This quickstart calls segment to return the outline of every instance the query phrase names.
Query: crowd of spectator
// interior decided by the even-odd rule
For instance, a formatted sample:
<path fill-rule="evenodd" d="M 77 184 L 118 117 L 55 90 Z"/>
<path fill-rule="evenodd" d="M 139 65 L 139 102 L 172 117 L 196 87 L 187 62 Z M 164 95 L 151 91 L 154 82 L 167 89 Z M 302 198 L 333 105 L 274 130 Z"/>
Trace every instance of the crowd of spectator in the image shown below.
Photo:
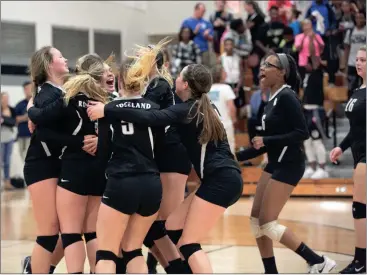
<path fill-rule="evenodd" d="M 208 16 L 209 20 L 204 19 L 206 9 L 204 3 L 197 3 L 194 8 L 193 16 L 183 20 L 179 34 L 179 44 L 171 46 L 170 59 L 171 72 L 175 77 L 181 71 L 184 66 L 194 63 L 202 63 L 217 72 L 219 64 L 224 73 L 222 83 L 228 84 L 232 89 L 235 98 L 234 103 L 237 109 L 237 117 L 247 113 L 247 124 L 250 138 L 254 136 L 261 127 L 260 115 L 268 98 L 268 93 L 259 87 L 259 71 L 261 62 L 269 53 L 285 53 L 291 55 L 298 63 L 300 75 L 303 81 L 301 98 L 312 137 L 304 145 L 309 166 L 304 177 L 321 178 L 328 177 L 325 167 L 326 157 L 326 150 L 323 141 L 326 137 L 325 130 L 325 122 L 327 118 L 324 108 L 324 74 L 328 75 L 328 81 L 327 86 L 331 88 L 348 83 L 348 95 L 360 84 L 360 80 L 356 73 L 355 62 L 355 55 L 360 46 L 366 44 L 365 1 L 361 0 L 315 0 L 308 3 L 309 7 L 300 7 L 300 1 L 280 0 L 272 0 L 268 1 L 267 11 L 263 11 L 255 0 L 243 1 L 243 7 L 247 14 L 247 18 L 240 18 L 229 11 L 226 1 L 216 1 L 216 11 Z M 246 87 L 244 80 L 246 71 L 252 73 L 251 87 Z M 246 90 L 255 91 L 250 98 L 246 98 Z M 221 97 L 230 100 L 229 92 L 222 88 L 226 96 Z M 338 75 L 343 79 L 345 74 L 347 81 L 339 81 Z M 248 112 L 243 112 L 244 107 Z"/>

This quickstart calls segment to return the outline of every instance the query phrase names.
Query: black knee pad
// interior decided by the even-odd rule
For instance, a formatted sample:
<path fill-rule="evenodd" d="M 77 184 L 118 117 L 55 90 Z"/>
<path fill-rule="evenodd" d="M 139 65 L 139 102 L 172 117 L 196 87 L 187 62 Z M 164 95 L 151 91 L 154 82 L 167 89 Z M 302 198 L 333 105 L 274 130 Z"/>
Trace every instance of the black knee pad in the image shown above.
<path fill-rule="evenodd" d="M 180 251 L 183 256 L 184 257 L 186 261 L 188 261 L 190 256 L 196 252 L 202 249 L 200 244 L 198 243 L 190 243 L 192 244 L 187 244 L 180 247 Z"/>
<path fill-rule="evenodd" d="M 152 225 L 147 234 L 144 240 L 144 245 L 149 248 L 150 248 L 154 245 L 154 241 L 160 239 L 166 235 L 167 233 L 165 227 L 165 220 L 161 220 L 159 221 L 155 221 Z"/>
<path fill-rule="evenodd" d="M 96 237 L 96 232 L 88 232 L 90 233 L 85 233 L 83 234 L 85 239 L 86 244 L 87 243 L 92 240 L 95 239 L 96 239 L 97 235 Z"/>
<path fill-rule="evenodd" d="M 57 235 L 45 236 L 37 236 L 36 243 L 48 251 L 52 253 L 53 253 L 54 250 L 56 246 L 59 237 L 58 233 Z"/>
<path fill-rule="evenodd" d="M 96 263 L 97 265 L 98 261 L 102 260 L 113 261 L 117 266 L 118 257 L 111 251 L 101 250 L 97 250 L 96 255 Z"/>
<path fill-rule="evenodd" d="M 137 249 L 130 251 L 126 251 L 122 250 L 122 254 L 125 265 L 127 266 L 128 263 L 133 259 L 140 256 L 143 256 L 142 251 L 142 249 Z"/>
<path fill-rule="evenodd" d="M 353 201 L 352 208 L 353 214 L 353 218 L 356 219 L 361 219 L 366 218 L 366 204 L 365 204 L 358 202 Z"/>
<path fill-rule="evenodd" d="M 80 233 L 62 233 L 61 236 L 63 247 L 65 249 L 70 245 L 77 242 L 82 241 L 82 234 Z"/>
<path fill-rule="evenodd" d="M 178 242 L 182 235 L 183 231 L 183 229 L 179 229 L 181 230 L 166 230 L 167 234 L 171 240 L 176 246 Z"/>

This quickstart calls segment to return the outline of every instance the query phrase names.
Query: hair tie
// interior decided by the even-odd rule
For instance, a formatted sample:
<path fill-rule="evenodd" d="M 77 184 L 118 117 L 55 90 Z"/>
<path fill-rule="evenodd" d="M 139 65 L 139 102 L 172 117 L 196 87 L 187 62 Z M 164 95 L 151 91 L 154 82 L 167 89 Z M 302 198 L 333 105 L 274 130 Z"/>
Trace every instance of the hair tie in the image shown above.
<path fill-rule="evenodd" d="M 278 58 L 283 69 L 285 70 L 286 74 L 286 78 L 288 78 L 290 73 L 289 62 L 286 54 L 282 53 L 278 54 L 277 53 Z"/>

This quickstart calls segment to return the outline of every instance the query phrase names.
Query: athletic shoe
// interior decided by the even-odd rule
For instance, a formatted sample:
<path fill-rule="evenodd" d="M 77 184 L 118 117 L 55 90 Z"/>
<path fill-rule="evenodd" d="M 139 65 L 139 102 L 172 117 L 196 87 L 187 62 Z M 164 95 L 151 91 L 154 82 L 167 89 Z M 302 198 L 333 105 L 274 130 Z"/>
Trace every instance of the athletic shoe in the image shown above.
<path fill-rule="evenodd" d="M 340 274 L 365 274 L 366 272 L 366 266 L 361 264 L 360 262 L 353 260 L 349 265 L 342 270 L 341 269 Z"/>
<path fill-rule="evenodd" d="M 25 257 L 21 264 L 22 268 L 22 274 L 29 274 L 33 273 L 31 271 L 31 256 L 26 256 L 28 257 Z"/>
<path fill-rule="evenodd" d="M 323 256 L 324 260 L 324 262 L 310 266 L 309 267 L 309 273 L 314 274 L 324 273 L 328 273 L 336 267 L 336 262 L 326 256 Z"/>

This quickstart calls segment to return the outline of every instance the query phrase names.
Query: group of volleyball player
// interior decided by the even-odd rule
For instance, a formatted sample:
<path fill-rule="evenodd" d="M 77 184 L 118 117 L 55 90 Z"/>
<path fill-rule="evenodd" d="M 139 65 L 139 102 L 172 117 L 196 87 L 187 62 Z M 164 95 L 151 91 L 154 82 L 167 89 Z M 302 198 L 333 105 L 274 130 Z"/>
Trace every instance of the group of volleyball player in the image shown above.
<path fill-rule="evenodd" d="M 84 273 L 84 260 L 88 257 L 91 273 L 147 273 L 148 269 L 142 254 L 143 243 L 169 274 L 212 273 L 213 269 L 207 256 L 200 246 L 200 242 L 216 224 L 226 209 L 237 201 L 242 194 L 243 185 L 240 167 L 230 149 L 218 110 L 210 101 L 207 95 L 212 85 L 211 72 L 204 65 L 192 64 L 183 69 L 174 84 L 165 64 L 164 49 L 168 42 L 164 40 L 156 45 L 140 47 L 122 64 L 118 76 L 119 97 L 114 96 L 114 65 L 93 54 L 88 54 L 78 59 L 74 76 L 70 76 L 67 61 L 58 50 L 52 47 L 44 47 L 32 55 L 30 70 L 35 87 L 34 97 L 28 105 L 29 127 L 33 133 L 24 168 L 24 175 L 31 197 L 37 228 L 37 239 L 31 256 L 24 260 L 24 273 L 51 273 L 64 255 L 68 273 Z M 263 137 L 257 136 L 253 139 L 253 147 L 236 155 L 240 161 L 268 152 L 269 162 L 259 181 L 251 214 L 251 227 L 260 251 L 266 273 L 277 273 L 272 241 L 276 240 L 293 250 L 306 260 L 312 273 L 327 273 L 335 267 L 335 261 L 317 254 L 296 238 L 288 228 L 277 223 L 278 215 L 302 176 L 305 168 L 302 144 L 309 136 L 301 106 L 294 91 L 300 85 L 296 64 L 291 56 L 283 54 L 275 54 L 267 57 L 261 68 L 261 83 L 271 90 L 271 97 L 262 118 Z M 184 189 L 192 166 L 202 182 L 197 190 L 184 199 Z M 356 135 L 350 134 L 342 149 L 355 145 Z M 365 165 L 358 164 L 356 170 L 365 170 Z M 336 159 L 341 153 L 333 154 Z M 358 209 L 359 219 L 363 216 Z"/>

